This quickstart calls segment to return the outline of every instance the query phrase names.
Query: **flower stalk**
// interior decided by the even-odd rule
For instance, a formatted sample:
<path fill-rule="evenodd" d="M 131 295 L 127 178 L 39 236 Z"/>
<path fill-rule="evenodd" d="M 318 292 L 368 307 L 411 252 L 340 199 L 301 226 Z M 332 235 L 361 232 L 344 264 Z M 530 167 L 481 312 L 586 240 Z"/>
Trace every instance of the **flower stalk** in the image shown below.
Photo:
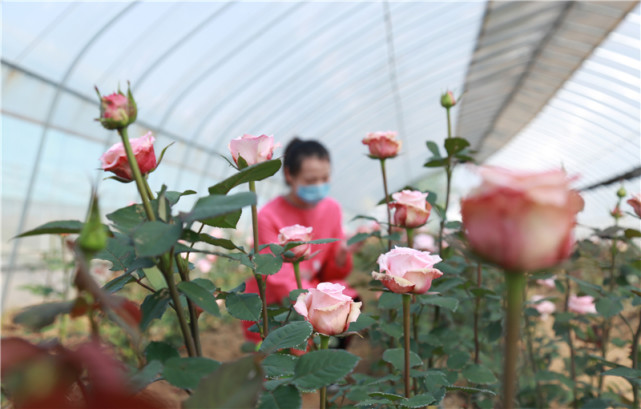
<path fill-rule="evenodd" d="M 516 395 L 517 380 L 516 367 L 518 356 L 523 298 L 523 293 L 525 286 L 525 274 L 518 272 L 513 272 L 505 271 L 507 291 L 505 352 L 503 390 L 503 408 L 508 409 L 514 409 L 514 403 Z"/>
<path fill-rule="evenodd" d="M 254 272 L 254 277 L 256 279 L 262 304 L 262 310 L 263 320 L 261 333 L 261 337 L 264 339 L 268 334 L 268 315 L 266 297 L 266 283 L 267 277 L 263 278 L 258 274 Z M 251 208 L 252 222 L 254 256 L 256 256 L 259 252 L 258 223 L 257 206 L 252 204 Z M 249 181 L 249 190 L 255 194 L 256 190 L 255 181 Z"/>
<path fill-rule="evenodd" d="M 295 261 L 291 264 L 293 264 L 294 272 L 298 290 L 302 289 L 302 284 L 300 274 L 300 265 L 299 267 L 300 262 L 299 261 Z"/>
<path fill-rule="evenodd" d="M 403 305 L 403 319 L 404 341 L 404 387 L 405 397 L 410 398 L 410 314 L 411 298 L 411 294 L 406 293 L 402 295 Z"/>
<path fill-rule="evenodd" d="M 392 231 L 391 211 L 390 207 L 387 180 L 385 162 L 385 158 L 380 159 L 384 191 L 386 206 L 387 217 L 388 227 L 388 251 L 392 249 L 392 239 L 391 241 Z"/>
<path fill-rule="evenodd" d="M 320 389 L 320 409 L 326 409 L 327 399 L 327 388 L 328 387 L 324 386 Z M 320 339 L 320 350 L 328 349 L 329 344 L 330 336 L 323 334 L 319 333 Z"/>

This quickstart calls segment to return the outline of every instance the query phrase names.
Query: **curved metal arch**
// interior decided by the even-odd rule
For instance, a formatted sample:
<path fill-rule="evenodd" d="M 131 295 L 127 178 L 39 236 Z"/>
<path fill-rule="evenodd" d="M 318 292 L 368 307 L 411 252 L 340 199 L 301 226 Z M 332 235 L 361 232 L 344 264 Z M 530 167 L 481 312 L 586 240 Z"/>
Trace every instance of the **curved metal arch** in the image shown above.
<path fill-rule="evenodd" d="M 85 54 L 100 37 L 117 21 L 139 4 L 136 0 L 126 6 L 98 30 L 85 44 L 71 62 L 62 78 L 58 83 L 49 109 L 44 124 L 32 170 L 30 177 L 24 204 L 18 223 L 17 235 L 21 233 L 27 218 L 35 184 L 50 125 L 57 107 L 60 96 L 61 97 L 63 88 L 77 65 Z M 15 268 L 15 264 L 17 253 L 21 240 L 17 238 L 14 242 L 10 257 L 7 275 L 3 284 L 2 297 L 1 303 L 4 308 L 10 284 Z"/>
<path fill-rule="evenodd" d="M 166 49 L 166 51 L 150 64 L 148 68 L 141 74 L 136 82 L 132 87 L 132 91 L 138 89 L 149 77 L 154 70 L 161 65 L 162 61 L 164 60 L 180 47 L 180 45 L 186 41 L 225 12 L 225 11 L 236 3 L 230 2 L 221 7 L 212 13 L 186 34 Z M 162 128 L 162 125 L 157 127 Z"/>
<path fill-rule="evenodd" d="M 202 131 L 206 124 L 210 121 L 210 117 L 216 113 L 225 104 L 241 95 L 247 88 L 257 80 L 286 61 L 286 57 L 290 55 L 311 40 L 316 38 L 319 34 L 324 32 L 327 28 L 335 25 L 346 18 L 353 15 L 355 11 L 360 10 L 361 6 L 358 4 L 340 14 L 309 34 L 298 42 L 276 56 L 269 62 L 265 64 L 265 70 L 260 70 L 253 76 L 247 79 L 234 89 L 228 93 L 229 97 L 221 100 L 211 109 L 204 115 L 202 115 L 202 119 L 193 132 L 190 140 L 195 139 Z M 179 186 L 182 176 L 182 171 L 179 171 L 175 181 L 175 185 Z M 192 149 L 186 149 L 183 158 L 183 162 L 187 161 Z"/>
<path fill-rule="evenodd" d="M 278 22 L 293 13 L 304 5 L 304 3 L 298 3 L 278 15 L 259 28 L 256 32 L 237 47 L 218 59 L 187 85 L 174 100 L 165 112 L 159 127 L 163 127 L 183 99 L 197 86 L 201 84 L 204 79 L 216 72 L 219 68 L 223 66 L 244 49 L 262 36 L 266 32 L 277 25 Z"/>

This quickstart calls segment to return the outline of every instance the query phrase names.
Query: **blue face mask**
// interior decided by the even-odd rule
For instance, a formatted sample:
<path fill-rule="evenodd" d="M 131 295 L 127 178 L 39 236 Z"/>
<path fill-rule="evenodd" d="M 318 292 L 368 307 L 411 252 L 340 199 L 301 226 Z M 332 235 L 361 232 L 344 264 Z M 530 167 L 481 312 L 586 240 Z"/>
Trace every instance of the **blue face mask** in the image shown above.
<path fill-rule="evenodd" d="M 320 184 L 310 185 L 306 185 L 298 186 L 296 192 L 298 197 L 307 203 L 312 204 L 316 204 L 327 196 L 329 192 L 330 187 L 329 183 L 322 183 Z"/>

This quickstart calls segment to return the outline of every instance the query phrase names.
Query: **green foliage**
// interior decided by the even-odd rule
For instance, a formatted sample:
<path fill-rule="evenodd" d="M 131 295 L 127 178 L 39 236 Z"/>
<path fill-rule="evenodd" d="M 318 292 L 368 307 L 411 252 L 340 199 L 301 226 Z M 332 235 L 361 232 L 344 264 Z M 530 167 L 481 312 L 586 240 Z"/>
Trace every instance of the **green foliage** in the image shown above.
<path fill-rule="evenodd" d="M 213 372 L 220 366 L 219 362 L 207 358 L 197 357 L 173 357 L 165 360 L 162 373 L 163 377 L 170 383 L 175 386 L 182 388 L 187 388 L 192 389 L 197 387 L 203 377 Z"/>
<path fill-rule="evenodd" d="M 192 282 L 185 282 L 183 281 L 178 284 L 179 291 L 205 311 L 216 316 L 220 316 L 219 308 L 216 299 L 212 293 L 196 283 Z"/>
<path fill-rule="evenodd" d="M 77 220 L 65 220 L 61 221 L 54 221 L 46 223 L 36 228 L 22 233 L 14 238 L 19 238 L 32 236 L 46 234 L 76 234 L 80 232 L 84 224 Z"/>
<path fill-rule="evenodd" d="M 163 315 L 170 301 L 169 290 L 161 290 L 146 297 L 141 306 L 142 318 L 140 325 L 140 330 L 145 330 L 155 318 L 159 318 Z"/>
<path fill-rule="evenodd" d="M 336 382 L 353 370 L 360 358 L 344 350 L 320 350 L 309 352 L 300 357 L 295 367 L 293 382 L 298 388 L 304 391 L 312 391 Z"/>
<path fill-rule="evenodd" d="M 35 305 L 24 308 L 23 310 L 14 316 L 13 321 L 15 323 L 29 328 L 32 330 L 39 330 L 54 323 L 55 319 L 60 315 L 69 313 L 73 307 L 74 301 L 63 301 L 61 302 L 52 302 Z"/>
<path fill-rule="evenodd" d="M 297 408 L 301 407 L 302 399 L 300 392 L 295 387 L 288 385 L 283 385 L 271 390 L 267 390 L 261 395 L 258 409 L 280 409 Z"/>
<path fill-rule="evenodd" d="M 249 321 L 258 321 L 261 319 L 262 307 L 261 301 L 258 295 L 249 293 L 247 294 L 236 294 L 232 293 L 227 295 L 226 300 L 226 307 L 229 314 L 239 319 Z"/>
<path fill-rule="evenodd" d="M 282 327 L 270 332 L 268 336 L 264 340 L 260 348 L 261 352 L 268 354 L 283 348 L 292 348 L 302 344 L 311 336 L 313 329 L 311 325 L 306 321 L 299 321 L 290 323 Z"/>
<path fill-rule="evenodd" d="M 274 175 L 280 169 L 281 165 L 280 159 L 274 159 L 246 167 L 223 181 L 208 188 L 210 195 L 223 195 L 229 192 L 233 188 L 241 184 L 250 182 L 263 180 L 270 176 Z"/>

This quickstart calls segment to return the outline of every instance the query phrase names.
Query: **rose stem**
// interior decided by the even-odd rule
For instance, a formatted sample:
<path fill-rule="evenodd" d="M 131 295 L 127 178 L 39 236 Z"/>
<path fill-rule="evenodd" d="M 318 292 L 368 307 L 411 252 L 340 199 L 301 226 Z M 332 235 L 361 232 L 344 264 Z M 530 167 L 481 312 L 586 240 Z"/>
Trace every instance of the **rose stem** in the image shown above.
<path fill-rule="evenodd" d="M 402 294 L 403 298 L 403 317 L 404 339 L 404 353 L 405 360 L 404 371 L 404 377 L 405 395 L 408 399 L 410 396 L 410 314 L 411 294 Z"/>
<path fill-rule="evenodd" d="M 326 409 L 327 395 L 327 388 L 328 387 L 324 386 L 320 389 L 320 409 Z M 330 338 L 328 335 L 320 334 L 319 333 L 320 339 L 320 350 L 328 349 L 329 342 Z"/>
<path fill-rule="evenodd" d="M 572 326 L 570 325 L 568 329 L 568 344 L 570 351 L 570 374 L 572 383 L 573 395 L 573 407 L 577 408 L 578 404 L 577 397 L 576 378 L 575 361 L 575 351 L 573 343 L 573 335 Z M 566 275 L 565 283 L 566 285 L 566 294 L 564 304 L 564 311 L 567 313 L 569 309 L 569 296 L 571 292 L 571 287 L 569 277 L 569 275 Z"/>
<path fill-rule="evenodd" d="M 475 364 L 479 364 L 479 352 L 480 348 L 478 334 L 478 325 L 480 305 L 480 291 L 476 296 L 475 302 L 474 319 L 474 360 Z M 477 263 L 477 288 L 480 289 L 482 280 L 482 267 L 481 263 Z"/>
<path fill-rule="evenodd" d="M 536 405 L 537 409 L 542 409 L 543 407 L 542 401 L 543 397 L 541 393 L 540 386 L 538 380 L 536 380 L 537 370 L 534 354 L 533 348 L 532 335 L 533 328 L 531 327 L 529 319 L 527 314 L 524 314 L 524 318 L 526 341 L 527 353 L 530 363 L 535 384 L 535 395 Z M 526 291 L 524 287 L 524 300 L 526 297 Z"/>
<path fill-rule="evenodd" d="M 513 409 L 517 382 L 516 366 L 517 362 L 519 342 L 520 322 L 522 311 L 523 295 L 523 291 L 525 284 L 525 274 L 520 272 L 512 272 L 506 271 L 505 274 L 507 290 L 506 323 L 505 356 L 503 391 L 503 409 Z"/>
<path fill-rule="evenodd" d="M 264 279 L 254 271 L 254 276 L 257 282 L 259 293 L 262 303 L 262 307 L 263 323 L 261 336 L 264 338 L 268 335 L 268 315 L 266 299 L 266 276 Z M 258 229 L 257 205 L 251 205 L 253 237 L 254 257 L 259 253 Z M 252 193 L 256 193 L 255 181 L 249 181 L 249 189 Z"/>
<path fill-rule="evenodd" d="M 293 264 L 294 271 L 297 285 L 298 290 L 302 289 L 302 284 L 301 280 L 300 275 L 299 261 L 294 261 Z"/>
<path fill-rule="evenodd" d="M 636 331 L 634 335 L 633 340 L 631 351 L 632 369 L 639 370 L 639 346 L 641 335 L 641 311 L 639 317 L 639 323 Z M 633 402 L 634 400 L 633 408 L 640 408 L 639 389 L 636 385 L 632 384 L 633 394 Z"/>
<path fill-rule="evenodd" d="M 419 318 L 420 312 L 418 313 L 412 313 L 411 315 L 412 319 L 413 335 L 416 342 L 418 342 L 418 328 Z M 407 238 L 407 243 L 409 248 L 413 248 L 414 238 L 414 228 L 406 228 Z M 413 388 L 414 394 L 417 394 L 417 390 L 418 388 L 417 384 L 416 379 L 413 379 Z"/>
<path fill-rule="evenodd" d="M 387 215 L 388 229 L 388 251 L 392 250 L 392 242 L 391 238 L 392 234 L 391 211 L 389 205 L 389 196 L 387 182 L 385 163 L 385 159 L 380 159 L 381 169 L 382 173 L 383 183 L 385 198 Z"/>

